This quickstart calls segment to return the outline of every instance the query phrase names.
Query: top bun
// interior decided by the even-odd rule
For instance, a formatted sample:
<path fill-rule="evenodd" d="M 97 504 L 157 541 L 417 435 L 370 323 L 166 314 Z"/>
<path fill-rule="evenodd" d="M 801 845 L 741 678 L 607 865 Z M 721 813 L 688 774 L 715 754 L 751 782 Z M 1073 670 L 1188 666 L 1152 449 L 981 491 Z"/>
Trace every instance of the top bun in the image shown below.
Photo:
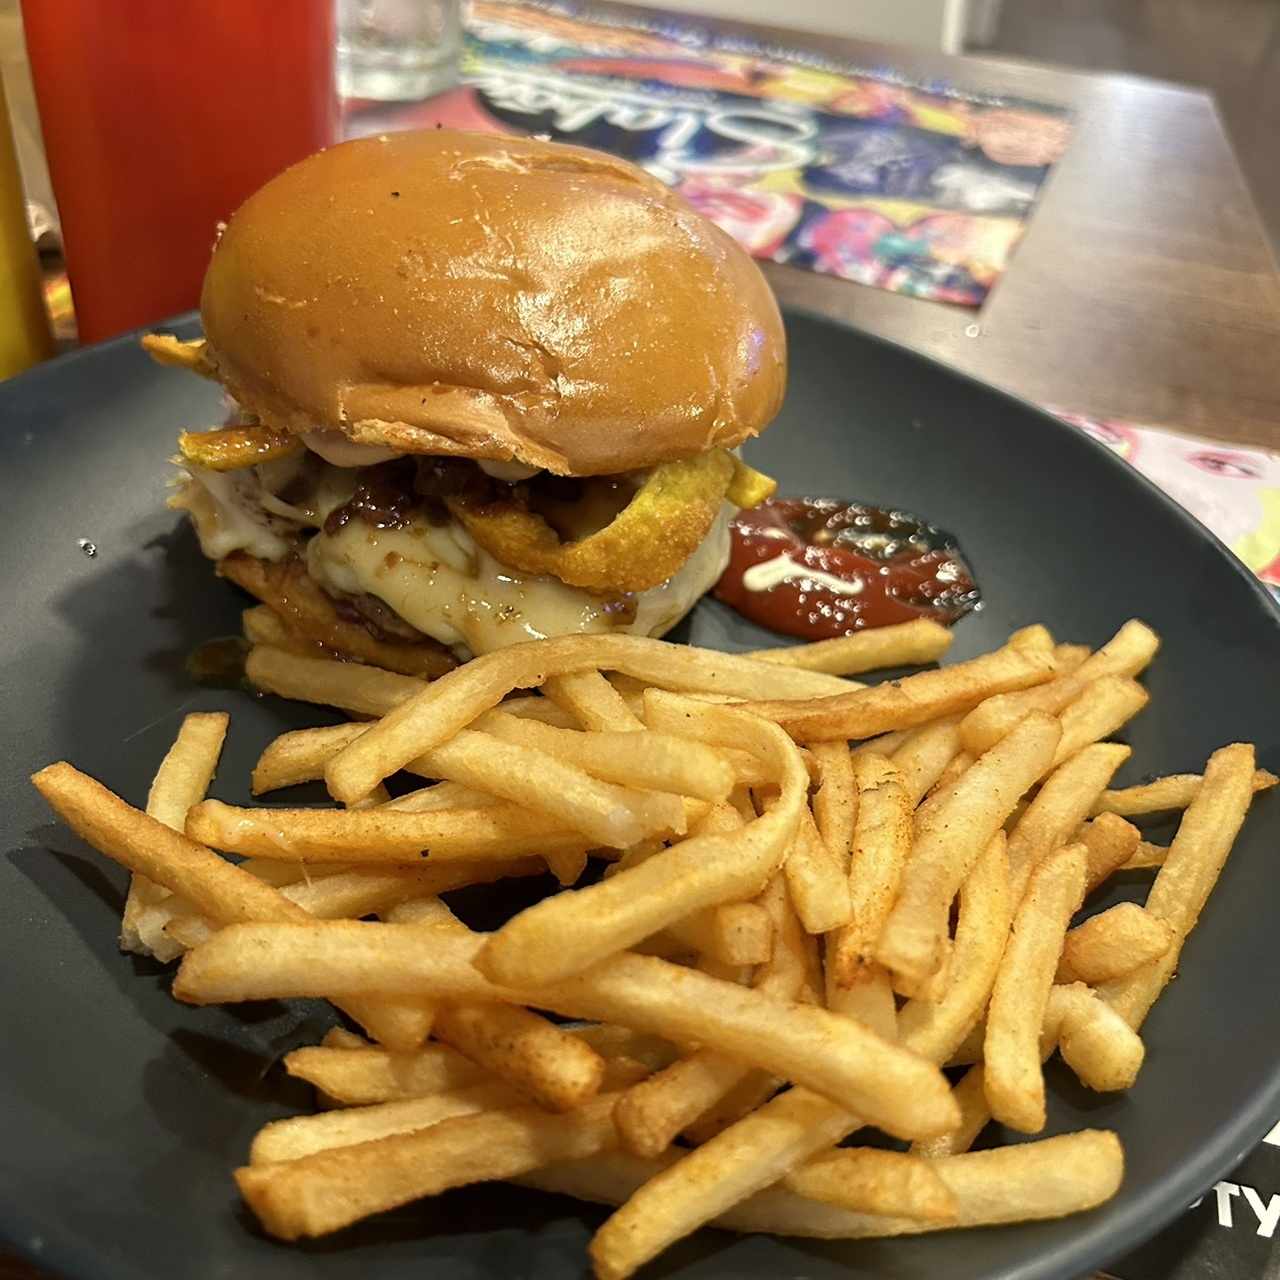
<path fill-rule="evenodd" d="M 779 408 L 785 386 L 785 337 L 775 301 L 758 267 L 736 243 L 650 175 L 629 163 L 591 150 L 515 137 L 432 130 L 354 140 L 313 156 L 277 176 L 242 205 L 221 234 L 205 279 L 201 304 L 205 333 L 218 375 L 240 402 L 269 425 L 295 432 L 338 429 L 354 441 L 408 452 L 510 460 L 568 475 L 611 474 L 735 445 L 766 427 Z"/>

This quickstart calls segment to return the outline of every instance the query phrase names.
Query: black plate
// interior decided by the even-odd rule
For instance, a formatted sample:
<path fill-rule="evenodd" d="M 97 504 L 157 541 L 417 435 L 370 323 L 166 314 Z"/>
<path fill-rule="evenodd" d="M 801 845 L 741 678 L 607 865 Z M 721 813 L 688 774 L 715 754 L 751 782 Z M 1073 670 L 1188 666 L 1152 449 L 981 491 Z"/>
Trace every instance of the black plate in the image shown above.
<path fill-rule="evenodd" d="M 310 708 L 194 686 L 183 659 L 199 641 L 236 630 L 243 597 L 211 575 L 183 521 L 162 506 L 176 428 L 216 421 L 219 393 L 196 378 L 153 366 L 128 339 L 61 360 L 0 387 L 5 450 L 1 641 L 6 687 L 0 731 L 6 767 L 0 786 L 0 1028 L 0 1230 L 19 1248 L 76 1277 L 576 1276 L 585 1273 L 585 1241 L 602 1212 L 560 1198 L 496 1187 L 455 1192 L 302 1249 L 266 1241 L 240 1206 L 229 1175 L 259 1124 L 309 1104 L 272 1062 L 329 1023 L 319 1003 L 194 1010 L 168 998 L 168 973 L 115 950 L 123 877 L 51 821 L 25 775 L 64 756 L 139 804 L 184 711 L 230 707 L 234 719 L 215 795 L 245 803 L 250 762 L 273 734 L 324 717 Z M 988 649 L 1018 625 L 1044 619 L 1060 637 L 1098 644 L 1134 614 L 1158 627 L 1165 644 L 1148 680 L 1154 698 L 1129 735 L 1142 771 L 1197 770 L 1212 747 L 1240 738 L 1259 742 L 1263 761 L 1277 767 L 1279 617 L 1252 577 L 1201 527 L 1103 448 L 1023 404 L 899 349 L 814 319 L 791 317 L 791 389 L 781 421 L 748 453 L 791 493 L 832 494 L 909 507 L 959 534 L 986 592 L 986 609 L 959 624 L 955 657 Z M 1121 1132 L 1130 1166 L 1122 1193 L 1104 1209 L 1066 1221 L 880 1243 L 824 1244 L 703 1232 L 655 1265 L 648 1275 L 787 1277 L 1072 1277 L 1122 1253 L 1170 1219 L 1247 1151 L 1280 1112 L 1280 1008 L 1273 989 L 1280 807 L 1263 797 L 1185 954 L 1184 972 L 1147 1023 L 1148 1063 L 1129 1096 L 1090 1096 L 1054 1069 L 1050 1132 L 1105 1125 Z M 704 601 L 684 631 L 701 644 L 739 649 L 768 641 L 717 604 Z"/>

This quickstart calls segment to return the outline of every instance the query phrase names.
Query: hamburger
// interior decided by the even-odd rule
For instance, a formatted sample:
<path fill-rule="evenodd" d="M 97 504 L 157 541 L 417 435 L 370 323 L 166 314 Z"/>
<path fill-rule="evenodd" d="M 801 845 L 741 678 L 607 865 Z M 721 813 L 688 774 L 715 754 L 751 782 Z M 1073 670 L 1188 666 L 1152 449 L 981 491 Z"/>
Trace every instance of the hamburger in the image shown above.
<path fill-rule="evenodd" d="M 204 338 L 192 343 L 152 334 L 143 343 L 162 362 L 184 366 L 220 382 L 234 407 L 227 425 L 180 436 L 180 480 L 170 504 L 188 512 L 204 553 L 231 579 L 271 608 L 288 643 L 417 674 L 433 674 L 451 661 L 544 636 L 615 630 L 656 637 L 671 629 L 718 579 L 729 555 L 729 517 L 772 493 L 772 482 L 744 465 L 733 450 L 773 420 L 785 389 L 785 338 L 776 303 L 757 266 L 731 239 L 642 169 L 594 151 L 531 139 L 434 130 L 355 140 L 322 152 L 280 174 L 246 201 L 219 232 L 201 294 Z"/>

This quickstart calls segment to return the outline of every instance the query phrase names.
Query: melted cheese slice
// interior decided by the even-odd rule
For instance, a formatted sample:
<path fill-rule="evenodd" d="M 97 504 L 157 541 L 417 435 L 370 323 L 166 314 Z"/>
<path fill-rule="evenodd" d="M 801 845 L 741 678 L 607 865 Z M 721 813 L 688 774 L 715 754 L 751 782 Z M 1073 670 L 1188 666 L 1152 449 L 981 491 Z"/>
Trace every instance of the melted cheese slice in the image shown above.
<path fill-rule="evenodd" d="M 624 623 L 602 598 L 548 576 L 521 575 L 485 553 L 456 522 L 433 524 L 419 515 L 405 528 L 376 529 L 357 517 L 335 533 L 317 532 L 305 543 L 308 572 L 330 592 L 375 595 L 419 631 L 449 646 L 477 655 L 527 640 L 577 633 L 611 632 L 657 636 L 673 627 L 721 575 L 729 559 L 731 507 L 726 504 L 706 540 L 670 580 L 633 597 L 634 618 Z M 272 499 L 255 470 L 220 474 L 190 467 L 190 476 L 170 504 L 189 511 L 206 555 L 216 560 L 239 549 L 272 562 L 286 557 L 295 546 L 294 536 L 306 527 L 321 527 L 327 514 L 349 498 L 356 472 L 332 469 L 307 512 Z"/>

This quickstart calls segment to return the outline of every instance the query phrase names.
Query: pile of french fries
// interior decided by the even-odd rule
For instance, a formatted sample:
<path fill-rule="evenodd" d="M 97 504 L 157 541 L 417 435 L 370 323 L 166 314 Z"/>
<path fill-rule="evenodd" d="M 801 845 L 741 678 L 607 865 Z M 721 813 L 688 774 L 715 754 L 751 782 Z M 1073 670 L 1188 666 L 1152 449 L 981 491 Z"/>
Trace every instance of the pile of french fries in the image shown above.
<path fill-rule="evenodd" d="M 1111 790 L 1130 748 L 1110 740 L 1149 699 L 1136 679 L 1157 652 L 1157 635 L 1135 620 L 1095 652 L 1028 626 L 993 653 L 866 688 L 847 676 L 941 659 L 951 634 L 923 620 L 839 640 L 735 656 L 634 637 L 582 636 L 525 644 L 477 659 L 432 681 L 264 644 L 250 652 L 247 675 L 261 690 L 346 710 L 350 723 L 286 733 L 266 747 L 252 775 L 254 794 L 322 778 L 336 804 L 327 808 L 237 807 L 205 798 L 228 726 L 225 714 L 188 715 L 141 812 L 65 762 L 45 767 L 32 781 L 83 839 L 134 873 L 121 932 L 125 948 L 180 961 L 172 993 L 193 1004 L 307 996 L 330 998 L 351 1024 L 284 1058 L 285 1070 L 315 1086 L 323 1110 L 265 1125 L 235 1180 L 265 1229 L 284 1240 L 321 1236 L 371 1215 L 463 1184 L 499 1179 L 619 1206 L 594 1236 L 590 1252 L 599 1277 L 622 1278 L 701 1225 L 832 1238 L 885 1236 L 1060 1216 L 1098 1206 L 1120 1187 L 1124 1157 L 1114 1133 L 1087 1131 L 970 1152 L 990 1120 L 1031 1136 L 1046 1128 L 1044 1061 L 1056 1052 L 1088 1088 L 1113 1091 L 1131 1086 L 1145 1056 L 1138 1027 L 1173 973 L 1257 790 L 1274 785 L 1245 743 L 1214 750 L 1202 772 Z M 442 894 L 550 870 L 563 887 L 485 934 L 454 916 Z M 1072 923 L 1088 895 L 1120 870 L 1155 870 L 1148 897 Z M 1184 810 L 1169 847 L 1148 844 L 1129 817 Z M 910 1146 L 896 1151 L 856 1142 L 870 1126 Z"/>

